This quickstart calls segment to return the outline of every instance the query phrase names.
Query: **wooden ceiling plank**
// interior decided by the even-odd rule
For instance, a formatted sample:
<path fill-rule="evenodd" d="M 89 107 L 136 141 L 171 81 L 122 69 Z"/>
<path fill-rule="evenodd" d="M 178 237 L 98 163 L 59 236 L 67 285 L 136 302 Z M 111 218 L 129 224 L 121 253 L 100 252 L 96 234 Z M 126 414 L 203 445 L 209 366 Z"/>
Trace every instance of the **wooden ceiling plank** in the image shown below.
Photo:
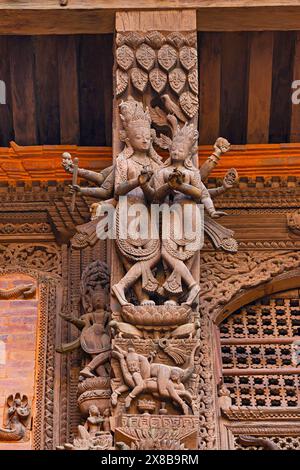
<path fill-rule="evenodd" d="M 199 64 L 199 140 L 200 144 L 213 144 L 219 135 L 220 119 L 220 100 L 221 78 L 221 35 L 218 33 L 200 33 Z"/>
<path fill-rule="evenodd" d="M 88 33 L 92 34 L 113 32 L 115 13 L 119 10 L 128 11 L 128 19 L 134 9 L 147 13 L 151 10 L 180 9 L 197 9 L 197 29 L 201 31 L 250 31 L 273 30 L 300 30 L 300 6 L 299 1 L 265 1 L 261 0 L 253 1 L 238 0 L 214 1 L 195 0 L 178 2 L 178 0 L 160 2 L 162 0 L 127 1 L 125 10 L 123 0 L 113 0 L 109 2 L 100 0 L 81 1 L 69 0 L 68 6 L 60 7 L 57 0 L 22 2 L 14 2 L 2 0 L 0 4 L 0 34 L 83 34 Z M 173 28 L 172 21 L 169 28 Z"/>
<path fill-rule="evenodd" d="M 250 45 L 249 76 L 248 111 L 247 138 L 247 143 L 267 143 L 269 138 L 269 126 L 271 99 L 272 81 L 273 36 L 273 32 L 256 32 L 251 35 Z"/>
<path fill-rule="evenodd" d="M 60 125 L 60 142 L 63 144 L 79 144 L 80 136 L 79 105 L 79 93 L 77 67 L 77 38 L 73 36 L 63 36 L 58 38 L 58 46 L 57 50 L 58 60 L 59 87 L 59 103 Z"/>
<path fill-rule="evenodd" d="M 227 33 L 222 36 L 221 69 L 221 85 L 220 126 L 220 134 L 228 139 L 233 144 L 246 144 L 247 101 L 248 94 L 247 91 L 248 69 L 248 34 L 244 32 L 235 32 L 233 33 Z"/>
<path fill-rule="evenodd" d="M 10 60 L 0 60 L 0 77 L 1 81 L 0 86 L 1 91 L 0 102 L 0 145 L 4 146 L 8 145 L 9 141 L 14 138 L 13 121 L 12 113 L 11 96 L 11 88 L 10 65 Z M 0 57 L 2 58 L 10 56 L 9 47 L 9 37 L 0 37 Z"/>
<path fill-rule="evenodd" d="M 292 103 L 291 119 L 290 142 L 300 142 L 300 104 Z M 295 49 L 294 64 L 293 77 L 293 81 L 300 81 L 300 32 L 296 33 Z M 300 95 L 298 92 L 298 99 L 300 99 Z M 298 90 L 294 89 L 293 91 L 295 92 Z M 299 90 L 299 85 L 297 87 Z M 297 96 L 294 97 L 297 98 Z M 292 89 L 291 92 L 292 94 Z"/>
<path fill-rule="evenodd" d="M 33 145 L 37 143 L 36 114 L 36 104 L 34 88 L 34 58 L 32 52 L 32 38 L 28 37 L 17 37 L 11 38 L 11 53 L 10 57 L 11 79 L 12 98 L 13 118 L 15 137 L 16 141 L 21 145 L 24 143 Z"/>

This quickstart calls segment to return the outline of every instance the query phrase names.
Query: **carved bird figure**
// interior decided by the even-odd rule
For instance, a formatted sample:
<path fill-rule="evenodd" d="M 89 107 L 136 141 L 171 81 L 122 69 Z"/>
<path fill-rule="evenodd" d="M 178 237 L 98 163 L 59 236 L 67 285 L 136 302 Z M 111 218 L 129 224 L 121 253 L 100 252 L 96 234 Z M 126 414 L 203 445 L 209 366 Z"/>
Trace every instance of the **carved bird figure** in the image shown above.
<path fill-rule="evenodd" d="M 198 322 L 194 322 L 196 323 L 189 323 L 182 325 L 178 327 L 169 334 L 173 338 L 188 338 L 186 337 L 192 338 L 197 331 L 200 327 L 200 323 Z"/>
<path fill-rule="evenodd" d="M 113 328 L 117 333 L 119 337 L 123 337 L 124 334 L 125 336 L 126 337 L 136 337 L 143 338 L 143 333 L 134 326 L 123 322 L 118 322 L 115 320 L 111 320 L 109 324 L 111 328 Z"/>
<path fill-rule="evenodd" d="M 166 94 L 165 94 L 161 96 L 161 99 L 169 115 L 170 114 L 174 114 L 180 121 L 184 123 L 187 122 L 187 119 L 183 113 L 178 105 Z"/>

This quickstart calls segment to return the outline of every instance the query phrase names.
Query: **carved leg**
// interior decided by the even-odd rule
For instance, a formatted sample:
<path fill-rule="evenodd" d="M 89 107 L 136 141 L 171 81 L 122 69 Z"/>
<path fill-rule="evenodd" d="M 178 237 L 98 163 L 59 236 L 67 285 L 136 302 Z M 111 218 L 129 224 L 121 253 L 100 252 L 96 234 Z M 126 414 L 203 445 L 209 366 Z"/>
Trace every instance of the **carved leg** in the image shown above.
<path fill-rule="evenodd" d="M 183 280 L 187 286 L 189 290 L 189 294 L 185 304 L 190 305 L 194 302 L 200 291 L 200 287 L 199 287 L 187 266 L 182 261 L 175 258 L 167 252 L 163 246 L 162 250 L 162 254 L 163 258 L 171 268 L 176 270 Z"/>
<path fill-rule="evenodd" d="M 111 404 L 114 408 L 117 404 L 117 401 L 119 396 L 124 392 L 128 391 L 129 389 L 129 388 L 126 384 L 122 384 L 112 393 L 111 398 Z"/>
<path fill-rule="evenodd" d="M 151 270 L 157 263 L 159 259 L 159 253 L 155 257 L 147 262 L 138 262 L 132 265 L 128 271 L 120 281 L 112 287 L 113 294 L 115 295 L 121 306 L 130 304 L 127 300 L 125 295 L 125 291 L 129 289 L 132 285 L 136 285 L 136 283 L 143 274 L 143 270 L 147 269 Z M 149 300 L 148 294 L 143 291 L 138 285 L 136 292 L 140 298 L 138 300 L 144 304 L 154 304 L 154 302 Z M 125 268 L 128 262 L 125 264 L 124 262 Z"/>
<path fill-rule="evenodd" d="M 145 383 L 140 374 L 134 372 L 133 377 L 136 383 L 136 385 L 134 388 L 126 398 L 125 403 L 125 408 L 127 409 L 130 407 L 132 400 L 142 393 L 145 389 Z"/>
<path fill-rule="evenodd" d="M 82 370 L 80 371 L 80 375 L 81 375 L 88 378 L 90 377 L 94 377 L 95 375 L 91 372 L 93 371 L 101 366 L 107 362 L 110 358 L 111 354 L 110 349 L 109 351 L 102 353 L 99 354 L 91 360 L 89 364 Z M 102 371 L 106 370 L 103 367 Z"/>

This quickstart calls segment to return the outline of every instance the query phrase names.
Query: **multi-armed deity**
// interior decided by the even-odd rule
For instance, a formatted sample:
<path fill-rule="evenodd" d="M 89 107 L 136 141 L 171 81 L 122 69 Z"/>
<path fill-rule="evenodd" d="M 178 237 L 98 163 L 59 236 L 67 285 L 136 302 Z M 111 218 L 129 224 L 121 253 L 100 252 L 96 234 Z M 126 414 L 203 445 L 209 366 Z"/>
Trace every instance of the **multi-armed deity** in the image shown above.
<path fill-rule="evenodd" d="M 180 124 L 174 115 L 168 115 L 168 135 L 161 134 L 158 139 L 151 125 L 150 113 L 140 102 L 130 98 L 120 104 L 120 116 L 123 127 L 120 138 L 125 145 L 112 166 L 98 173 L 78 168 L 78 175 L 93 183 L 97 187 L 82 187 L 75 183 L 71 190 L 104 201 L 110 201 L 115 210 L 114 224 L 113 259 L 111 292 L 115 299 L 110 315 L 95 302 L 78 320 L 70 315 L 62 317 L 82 330 L 80 340 L 61 348 L 62 353 L 80 345 L 89 357 L 81 372 L 81 409 L 83 404 L 82 395 L 95 386 L 98 377 L 106 378 L 110 372 L 112 424 L 116 442 L 137 442 L 136 429 L 143 425 L 139 421 L 140 413 L 156 415 L 155 427 L 164 429 L 167 417 L 171 433 L 179 425 L 183 435 L 191 435 L 191 447 L 195 446 L 200 399 L 197 392 L 199 384 L 199 315 L 198 298 L 200 293 L 198 264 L 200 251 L 203 241 L 202 226 L 216 247 L 235 252 L 236 245 L 231 232 L 213 220 L 227 214 L 215 209 L 213 198 L 232 187 L 237 177 L 235 170 L 230 170 L 219 188 L 207 189 L 203 182 L 218 161 L 221 154 L 229 150 L 229 143 L 220 137 L 216 142 L 213 153 L 199 170 L 197 166 L 198 133 L 193 124 Z M 73 172 L 73 162 L 70 155 L 64 153 L 63 164 L 67 172 Z M 97 393 L 83 406 L 86 416 L 91 405 L 97 405 Z M 167 150 L 169 155 L 164 162 L 155 149 L 155 145 Z M 100 216 L 88 224 L 88 234 L 95 233 Z M 165 208 L 155 220 L 155 229 L 153 233 L 154 205 Z M 148 226 L 142 228 L 141 212 L 147 214 Z M 182 441 L 178 436 L 178 447 Z M 104 411 L 104 403 L 99 408 Z M 84 433 L 89 431 L 86 425 Z"/>

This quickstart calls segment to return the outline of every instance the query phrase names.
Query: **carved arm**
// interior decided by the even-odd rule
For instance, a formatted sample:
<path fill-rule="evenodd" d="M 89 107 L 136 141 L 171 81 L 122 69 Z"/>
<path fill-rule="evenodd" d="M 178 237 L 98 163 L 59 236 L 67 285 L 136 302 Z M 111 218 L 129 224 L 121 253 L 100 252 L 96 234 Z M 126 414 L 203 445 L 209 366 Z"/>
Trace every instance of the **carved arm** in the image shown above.
<path fill-rule="evenodd" d="M 215 167 L 218 163 L 222 154 L 230 150 L 230 143 L 225 139 L 221 137 L 219 137 L 216 141 L 214 145 L 214 151 L 201 166 L 200 169 L 201 178 L 205 181 L 211 172 Z"/>
<path fill-rule="evenodd" d="M 134 178 L 130 180 L 122 183 L 121 183 L 117 186 L 115 191 L 117 196 L 121 196 L 125 195 L 131 191 L 132 190 L 140 186 L 139 180 L 138 178 Z"/>

